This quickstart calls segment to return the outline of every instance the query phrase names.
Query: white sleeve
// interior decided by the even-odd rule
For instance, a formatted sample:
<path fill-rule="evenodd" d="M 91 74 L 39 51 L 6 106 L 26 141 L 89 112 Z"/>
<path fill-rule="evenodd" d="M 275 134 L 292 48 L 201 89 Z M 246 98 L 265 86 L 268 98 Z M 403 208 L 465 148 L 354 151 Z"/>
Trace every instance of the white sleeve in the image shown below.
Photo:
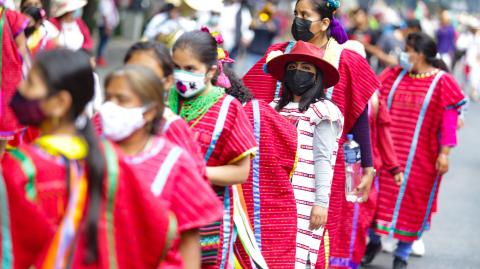
<path fill-rule="evenodd" d="M 333 168 L 332 157 L 337 146 L 337 136 L 341 128 L 337 122 L 332 122 L 327 120 L 323 120 L 316 126 L 314 130 L 313 147 L 315 179 L 315 204 L 324 208 L 329 208 L 329 203 L 330 195 L 334 169 Z"/>
<path fill-rule="evenodd" d="M 250 12 L 248 9 L 244 9 L 242 12 L 242 38 L 244 42 L 248 44 L 253 40 L 254 36 L 254 33 L 251 29 L 250 31 L 250 26 L 252 22 L 252 17 Z"/>
<path fill-rule="evenodd" d="M 145 37 L 150 40 L 154 40 L 160 31 L 160 25 L 167 20 L 166 15 L 164 14 L 158 14 L 153 17 L 147 25 L 144 33 L 144 37 Z"/>

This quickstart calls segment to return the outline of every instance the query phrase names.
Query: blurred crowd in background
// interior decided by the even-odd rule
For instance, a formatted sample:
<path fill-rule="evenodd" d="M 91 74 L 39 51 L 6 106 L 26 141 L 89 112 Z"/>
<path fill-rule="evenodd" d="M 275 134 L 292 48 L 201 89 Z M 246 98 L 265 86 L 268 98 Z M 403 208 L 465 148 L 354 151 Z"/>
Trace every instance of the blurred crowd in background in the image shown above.
<path fill-rule="evenodd" d="M 225 41 L 224 47 L 237 62 L 235 68 L 239 74 L 244 74 L 265 52 L 272 43 L 290 39 L 290 21 L 295 1 L 286 0 L 141 0 L 90 0 L 77 14 L 82 17 L 89 29 L 98 39 L 95 53 L 99 67 L 107 66 L 104 56 L 110 36 L 120 36 L 129 40 L 156 40 L 171 46 L 182 33 L 206 26 L 222 33 Z M 372 67 L 379 73 L 387 66 L 398 64 L 398 57 L 404 46 L 405 39 L 408 34 L 417 31 L 423 31 L 437 40 L 439 54 L 454 74 L 464 90 L 474 100 L 479 99 L 480 83 L 480 6 L 475 0 L 457 1 L 453 2 L 437 0 L 431 1 L 362 0 L 358 1 L 345 1 L 337 14 L 352 40 L 357 40 L 365 46 L 367 57 Z M 59 0 L 47 0 L 41 2 L 49 17 L 55 17 L 52 11 Z M 20 8 L 21 2 L 14 0 L 5 0 L 5 6 Z M 94 50 L 93 46 L 87 46 L 86 49 Z"/>

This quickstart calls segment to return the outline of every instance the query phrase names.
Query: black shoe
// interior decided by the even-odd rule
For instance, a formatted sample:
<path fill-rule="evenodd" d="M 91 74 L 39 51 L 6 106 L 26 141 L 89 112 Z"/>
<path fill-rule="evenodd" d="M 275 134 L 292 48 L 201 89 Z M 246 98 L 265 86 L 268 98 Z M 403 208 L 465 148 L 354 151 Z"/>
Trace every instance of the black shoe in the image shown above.
<path fill-rule="evenodd" d="M 395 257 L 393 265 L 393 269 L 406 269 L 407 267 L 407 262 L 398 257 Z"/>
<path fill-rule="evenodd" d="M 379 252 L 382 250 L 382 245 L 381 243 L 377 244 L 370 242 L 367 246 L 364 256 L 362 260 L 362 265 L 367 265 L 371 263 Z"/>

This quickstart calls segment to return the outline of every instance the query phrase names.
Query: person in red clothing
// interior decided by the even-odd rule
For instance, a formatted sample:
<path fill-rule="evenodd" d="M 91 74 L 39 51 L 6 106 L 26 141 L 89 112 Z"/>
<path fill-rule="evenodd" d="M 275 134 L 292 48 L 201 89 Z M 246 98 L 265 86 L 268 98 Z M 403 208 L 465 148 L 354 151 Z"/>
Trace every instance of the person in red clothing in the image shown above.
<path fill-rule="evenodd" d="M 57 49 L 38 56 L 26 81 L 22 84 L 9 105 L 21 123 L 40 127 L 42 135 L 32 143 L 8 152 L 2 162 L 4 180 L 0 182 L 0 207 L 2 211 L 0 238 L 2 242 L 0 265 L 7 268 L 145 268 L 156 269 L 161 265 L 176 236 L 176 219 L 162 202 L 145 192 L 129 166 L 125 163 L 113 145 L 96 137 L 91 124 L 82 114 L 86 105 L 93 96 L 94 80 L 89 60 L 84 54 L 64 49 Z"/>
<path fill-rule="evenodd" d="M 168 96 L 168 93 L 174 82 L 173 75 L 174 65 L 169 51 L 163 44 L 155 42 L 138 42 L 130 47 L 126 54 L 124 61 L 125 64 L 132 64 L 145 66 L 153 70 L 162 81 L 164 86 L 164 96 Z M 204 174 L 205 166 L 199 147 L 188 125 L 181 117 L 174 113 L 167 107 L 165 107 L 163 115 L 163 125 L 160 131 L 165 138 L 177 145 L 181 147 L 190 154 L 193 159 L 198 160 L 198 166 L 200 171 Z"/>
<path fill-rule="evenodd" d="M 51 14 L 52 18 L 50 21 L 58 30 L 60 32 L 58 36 L 58 45 L 73 50 L 84 49 L 88 51 L 93 51 L 93 41 L 89 29 L 81 17 L 83 7 L 87 4 L 87 0 L 53 0 L 51 4 Z"/>
<path fill-rule="evenodd" d="M 375 233 L 370 234 L 370 242 L 364 259 L 365 263 L 370 263 L 381 248 L 380 235 L 388 235 L 399 240 L 398 246 L 395 252 L 394 269 L 407 268 L 407 261 L 412 249 L 412 243 L 420 237 L 430 223 L 432 214 L 435 210 L 437 196 L 442 177 L 449 169 L 448 156 L 451 150 L 457 143 L 456 131 L 459 108 L 465 104 L 465 97 L 454 78 L 446 72 L 447 68 L 444 62 L 436 57 L 437 53 L 437 48 L 433 39 L 422 33 L 414 33 L 407 37 L 406 50 L 400 58 L 401 67 L 390 68 L 385 70 L 380 77 L 382 82 L 381 98 L 386 104 L 392 118 L 391 131 L 395 149 L 401 165 L 405 170 L 404 181 L 400 187 L 395 184 L 390 173 L 383 171 L 379 178 L 380 188 L 377 211 L 374 222 Z"/>
<path fill-rule="evenodd" d="M 342 146 L 347 134 L 352 133 L 360 146 L 362 154 L 362 164 L 364 173 L 361 184 L 357 187 L 366 200 L 374 177 L 374 173 L 370 135 L 367 104 L 374 92 L 379 89 L 380 85 L 373 71 L 365 59 L 355 52 L 343 48 L 342 44 L 346 42 L 348 37 L 334 14 L 341 4 L 339 0 L 297 0 L 294 13 L 295 18 L 292 27 L 292 33 L 296 41 L 304 41 L 314 44 L 324 51 L 323 58 L 338 68 L 340 75 L 340 80 L 337 85 L 326 90 L 326 97 L 339 107 L 345 118 L 344 132 L 339 142 Z M 349 268 L 351 260 L 349 254 L 351 227 L 352 222 L 345 219 L 353 220 L 354 205 L 345 200 L 345 170 L 343 149 L 340 147 L 336 161 L 329 208 L 326 232 L 317 264 L 317 268 L 327 267 L 332 268 Z M 282 84 L 265 72 L 265 64 L 270 53 L 274 56 L 280 54 L 289 53 L 295 45 L 295 41 L 272 45 L 262 59 L 245 75 L 244 80 L 247 87 L 251 89 L 256 98 L 268 102 L 280 97 L 282 92 Z"/>
<path fill-rule="evenodd" d="M 250 170 L 251 156 L 256 152 L 256 144 L 251 125 L 240 102 L 225 93 L 224 89 L 213 85 L 212 80 L 217 81 L 216 75 L 218 70 L 223 70 L 222 63 L 218 61 L 218 50 L 217 41 L 206 29 L 202 31 L 195 31 L 184 33 L 177 41 L 173 47 L 173 60 L 175 64 L 174 78 L 176 83 L 175 90 L 170 91 L 169 104 L 172 111 L 179 114 L 190 126 L 201 148 L 207 167 L 207 176 L 224 205 L 224 216 L 222 220 L 201 229 L 202 259 L 202 268 L 230 268 L 233 264 L 233 246 L 236 230 L 234 229 L 233 214 L 235 190 L 232 185 L 244 183 L 248 178 Z M 219 77 L 225 78 L 222 71 Z"/>
<path fill-rule="evenodd" d="M 222 215 L 222 207 L 211 187 L 203 178 L 199 170 L 190 168 L 196 165 L 190 154 L 161 136 L 157 135 L 162 127 L 161 123 L 164 105 L 163 98 L 163 87 L 159 77 L 150 69 L 140 66 L 128 65 L 108 75 L 106 79 L 106 102 L 100 110 L 104 135 L 117 143 L 125 156 L 125 161 L 130 165 L 141 182 L 145 192 L 151 192 L 161 200 L 165 201 L 171 211 L 176 215 L 181 238 L 180 247 L 181 256 L 184 268 L 200 268 L 200 241 L 198 232 L 199 228 L 220 219 Z M 177 248 L 176 253 L 170 253 L 173 257 L 177 257 L 179 253 Z"/>
<path fill-rule="evenodd" d="M 0 49 L 1 60 L 0 65 L 0 82 L 1 86 L 0 99 L 0 156 L 2 156 L 9 140 L 14 139 L 15 135 L 22 130 L 22 126 L 18 122 L 8 104 L 15 93 L 17 85 L 22 79 L 22 69 L 23 65 L 28 66 L 28 62 L 25 33 L 23 32 L 29 22 L 22 14 L 5 8 L 0 2 L 0 35 L 2 39 L 2 43 Z"/>
<path fill-rule="evenodd" d="M 243 194 L 250 221 L 256 241 L 266 262 L 270 268 L 293 268 L 295 261 L 295 257 L 297 221 L 297 212 L 293 190 L 290 178 L 296 164 L 297 150 L 297 129 L 267 103 L 254 99 L 250 91 L 230 68 L 223 69 L 230 81 L 230 87 L 226 87 L 227 94 L 235 97 L 244 105 L 244 109 L 253 128 L 258 148 L 256 155 L 252 160 L 250 175 L 246 183 L 242 184 Z M 239 260 L 245 269 L 252 267 L 247 253 L 242 250 L 240 242 L 235 245 L 240 250 Z M 281 244 L 277 238 L 282 238 Z M 280 211 L 282 217 L 278 218 Z"/>
<path fill-rule="evenodd" d="M 57 39 L 58 31 L 54 28 L 55 33 L 50 33 L 51 30 L 46 27 L 44 23 L 46 19 L 46 12 L 42 8 L 31 6 L 27 6 L 22 9 L 22 13 L 29 17 L 29 22 L 28 26 L 24 31 L 27 38 L 27 45 L 31 56 L 34 57 L 39 52 L 45 50 L 53 49 L 56 45 Z"/>

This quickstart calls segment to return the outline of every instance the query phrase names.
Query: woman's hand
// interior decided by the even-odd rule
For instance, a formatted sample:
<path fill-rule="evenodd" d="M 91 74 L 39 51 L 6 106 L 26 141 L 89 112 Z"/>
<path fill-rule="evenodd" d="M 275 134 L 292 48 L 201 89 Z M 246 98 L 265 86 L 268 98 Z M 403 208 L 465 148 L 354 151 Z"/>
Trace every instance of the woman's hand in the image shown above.
<path fill-rule="evenodd" d="M 356 191 L 357 196 L 361 196 L 361 202 L 367 202 L 369 197 L 369 193 L 376 173 L 374 169 L 372 168 L 364 168 L 364 172 L 361 181 L 361 183 L 357 186 Z"/>
<path fill-rule="evenodd" d="M 316 205 L 315 204 L 312 208 L 311 213 L 309 230 L 317 230 L 325 226 L 327 222 L 328 216 L 328 208 L 324 208 L 320 206 Z"/>
<path fill-rule="evenodd" d="M 394 180 L 397 185 L 397 186 L 401 186 L 404 180 L 404 173 L 402 172 L 400 172 L 395 175 L 394 176 Z"/>
<path fill-rule="evenodd" d="M 440 175 L 443 175 L 447 173 L 449 169 L 449 164 L 448 155 L 443 153 L 440 153 L 437 159 L 436 164 L 436 169 Z"/>

